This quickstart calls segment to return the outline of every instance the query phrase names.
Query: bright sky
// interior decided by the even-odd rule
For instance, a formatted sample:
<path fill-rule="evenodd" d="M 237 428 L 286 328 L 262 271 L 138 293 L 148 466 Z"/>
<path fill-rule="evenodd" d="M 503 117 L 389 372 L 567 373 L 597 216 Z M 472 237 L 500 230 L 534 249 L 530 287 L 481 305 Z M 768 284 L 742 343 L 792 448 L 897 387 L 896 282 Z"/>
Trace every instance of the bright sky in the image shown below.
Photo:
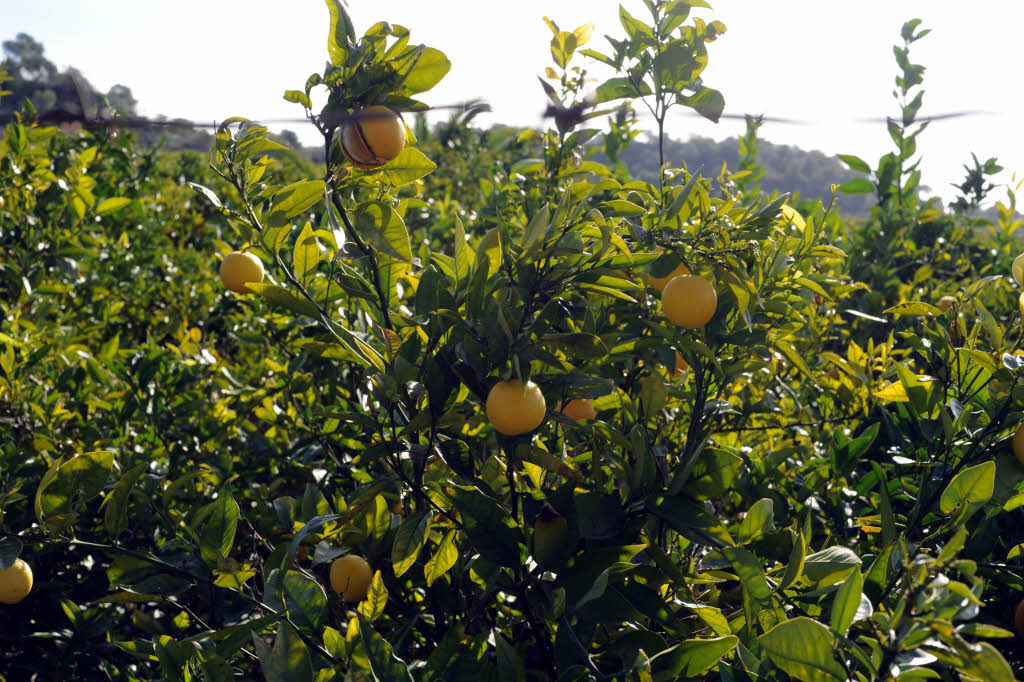
<path fill-rule="evenodd" d="M 1024 96 L 1018 31 L 1024 22 L 1024 2 L 1010 0 L 866 0 L 862 3 L 813 0 L 712 0 L 713 11 L 701 10 L 699 16 L 724 21 L 729 32 L 710 46 L 710 64 L 704 75 L 705 83 L 724 92 L 727 113 L 768 115 L 816 122 L 808 125 L 764 124 L 762 139 L 829 153 L 854 153 L 873 163 L 892 147 L 883 122 L 857 122 L 898 113 L 891 95 L 896 68 L 891 49 L 905 20 L 919 16 L 933 32 L 912 47 L 911 60 L 926 66 L 923 115 L 978 109 L 990 114 L 933 123 L 919 139 L 924 182 L 948 199 L 973 151 L 982 160 L 996 155 L 1007 170 L 997 180 L 1009 184 L 1012 171 L 1024 179 Z M 301 108 L 280 98 L 285 89 L 300 89 L 310 73 L 322 70 L 326 58 L 327 10 L 323 0 L 178 0 L 172 3 L 143 0 L 0 0 L 0 41 L 25 31 L 44 44 L 48 58 L 60 67 L 75 65 L 101 91 L 119 82 L 130 87 L 145 115 L 161 114 L 207 121 L 237 115 L 259 118 L 301 116 Z M 606 35 L 623 38 L 616 0 L 387 0 L 383 2 L 349 1 L 349 10 L 359 33 L 379 19 L 410 27 L 413 41 L 442 49 L 454 64 L 448 77 L 424 98 L 431 104 L 446 104 L 483 96 L 495 111 L 477 119 L 482 126 L 497 123 L 538 126 L 546 102 L 536 78 L 550 62 L 550 32 L 541 19 L 546 15 L 567 31 L 590 21 L 597 25 L 589 47 L 607 52 Z M 711 123 L 681 114 L 670 118 L 669 136 L 684 139 L 694 134 L 721 139 L 742 133 L 742 123 Z M 624 0 L 625 7 L 638 18 L 648 17 L 641 0 Z M 316 133 L 300 123 L 287 126 L 313 144 Z"/>

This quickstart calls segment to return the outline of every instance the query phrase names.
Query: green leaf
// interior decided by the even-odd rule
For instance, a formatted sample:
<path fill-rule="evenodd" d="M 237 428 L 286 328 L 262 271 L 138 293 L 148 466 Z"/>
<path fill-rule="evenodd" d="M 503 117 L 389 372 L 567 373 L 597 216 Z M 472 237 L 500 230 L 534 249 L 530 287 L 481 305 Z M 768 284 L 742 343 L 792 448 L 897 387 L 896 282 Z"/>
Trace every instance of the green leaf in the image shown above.
<path fill-rule="evenodd" d="M 379 569 L 374 574 L 366 596 L 358 605 L 357 610 L 360 614 L 370 622 L 374 621 L 384 613 L 387 603 L 388 593 L 382 579 Z"/>
<path fill-rule="evenodd" d="M 304 212 L 323 198 L 325 190 L 324 181 L 303 181 L 287 185 L 276 193 L 271 202 L 270 212 L 267 222 L 269 227 L 278 227 L 288 224 L 292 218 Z"/>
<path fill-rule="evenodd" d="M 239 507 L 225 488 L 220 493 L 220 497 L 213 504 L 211 511 L 203 520 L 200 538 L 200 548 L 203 559 L 212 565 L 216 565 L 218 558 L 227 557 L 233 545 L 239 516 Z"/>
<path fill-rule="evenodd" d="M 400 187 L 414 182 L 432 172 L 436 169 L 436 164 L 417 149 L 407 146 L 396 157 L 381 168 L 380 173 L 383 180 L 394 187 Z"/>
<path fill-rule="evenodd" d="M 283 307 L 296 314 L 315 318 L 319 318 L 319 311 L 314 303 L 286 288 L 276 285 L 264 283 L 247 283 L 248 288 L 265 300 Z"/>
<path fill-rule="evenodd" d="M 843 183 L 838 188 L 839 191 L 846 194 L 865 194 L 874 192 L 875 186 L 869 180 L 862 178 L 856 178 Z"/>
<path fill-rule="evenodd" d="M 46 518 L 73 514 L 77 508 L 100 493 L 107 482 L 113 467 L 114 452 L 110 451 L 96 451 L 78 455 L 66 460 L 58 459 L 43 477 L 37 489 L 35 500 L 35 512 L 40 523 L 44 523 Z"/>
<path fill-rule="evenodd" d="M 349 56 L 350 47 L 356 44 L 356 33 L 351 20 L 339 0 L 326 0 L 330 15 L 330 31 L 328 37 L 328 52 L 331 63 L 336 66 L 344 66 Z"/>
<path fill-rule="evenodd" d="M 807 556 L 804 565 L 804 573 L 812 582 L 819 583 L 832 584 L 855 568 L 860 569 L 861 561 L 855 552 L 847 548 L 839 546 L 832 546 Z"/>
<path fill-rule="evenodd" d="M 460 288 L 467 285 L 472 276 L 472 271 L 473 257 L 472 252 L 466 240 L 466 235 L 462 221 L 459 218 L 455 218 L 455 235 L 454 250 L 455 270 L 458 282 Z"/>
<path fill-rule="evenodd" d="M 320 258 L 320 246 L 313 233 L 310 222 L 308 220 L 297 238 L 293 250 L 293 268 L 295 276 L 301 283 L 307 284 L 307 274 L 315 272 Z"/>
<path fill-rule="evenodd" d="M 541 344 L 547 347 L 559 348 L 567 351 L 568 356 L 576 360 L 589 360 L 601 358 L 608 354 L 608 350 L 601 338 L 593 334 L 581 333 L 555 333 L 542 336 L 539 340 Z"/>
<path fill-rule="evenodd" d="M 720 91 L 706 87 L 702 87 L 693 95 L 678 98 L 681 103 L 694 109 L 697 113 L 713 122 L 718 123 L 723 112 L 725 104 L 724 97 Z"/>
<path fill-rule="evenodd" d="M 763 569 L 756 556 L 747 550 L 734 547 L 727 547 L 719 550 L 730 564 L 733 570 L 737 574 L 750 597 L 758 602 L 765 603 L 769 602 L 771 597 L 771 590 Z"/>
<path fill-rule="evenodd" d="M 784 589 L 791 586 L 802 576 L 806 558 L 806 552 L 807 548 L 805 539 L 802 530 L 798 533 L 790 530 L 790 534 L 792 538 L 793 545 L 786 568 L 786 570 L 780 583 L 780 587 Z"/>
<path fill-rule="evenodd" d="M 413 682 L 413 678 L 407 666 L 399 658 L 394 655 L 391 645 L 373 629 L 361 612 L 358 616 L 359 622 L 359 632 L 374 679 L 380 682 Z"/>
<path fill-rule="evenodd" d="M 766 533 L 775 531 L 774 520 L 774 512 L 772 499 L 764 498 L 753 504 L 744 517 L 737 540 L 737 544 L 742 545 L 752 541 Z"/>
<path fill-rule="evenodd" d="M 288 612 L 290 620 L 305 633 L 317 637 L 327 623 L 328 611 L 327 597 L 323 588 L 318 582 L 295 570 L 282 571 L 274 569 L 268 578 L 264 590 L 264 602 L 278 610 Z"/>
<path fill-rule="evenodd" d="M 505 509 L 494 500 L 475 488 L 460 487 L 455 489 L 453 501 L 462 519 L 464 529 L 473 547 L 486 559 L 501 566 L 513 567 L 522 565 L 525 555 L 526 543 L 521 530 Z"/>
<path fill-rule="evenodd" d="M 371 201 L 359 205 L 353 216 L 354 227 L 365 240 L 382 252 L 404 263 L 410 262 L 413 257 L 408 229 L 401 217 L 390 204 L 382 201 Z"/>
<path fill-rule="evenodd" d="M 853 570 L 837 591 L 833 599 L 830 624 L 833 632 L 844 636 L 853 622 L 861 602 L 863 583 L 863 577 L 859 570 Z"/>
<path fill-rule="evenodd" d="M 455 563 L 458 558 L 458 550 L 455 544 L 456 530 L 449 530 L 431 558 L 427 562 L 424 567 L 424 574 L 428 587 L 445 574 Z"/>
<path fill-rule="evenodd" d="M 646 82 L 642 81 L 636 84 L 626 77 L 615 77 L 607 80 L 598 87 L 595 93 L 595 104 L 599 104 L 619 99 L 640 97 L 652 94 L 650 87 Z"/>
<path fill-rule="evenodd" d="M 104 200 L 97 205 L 95 209 L 96 213 L 101 216 L 118 210 L 130 204 L 132 200 L 124 197 L 113 197 Z"/>
<path fill-rule="evenodd" d="M 393 565 L 394 575 L 399 578 L 414 564 L 427 540 L 431 525 L 431 514 L 427 512 L 423 512 L 410 516 L 403 520 L 396 533 L 392 549 L 391 558 Z"/>
<path fill-rule="evenodd" d="M 400 88 L 395 91 L 396 95 L 406 97 L 428 91 L 443 79 L 451 69 L 451 63 L 444 53 L 434 48 L 422 46 L 417 46 L 393 60 L 391 64 L 399 73 L 403 74 Z"/>
<path fill-rule="evenodd" d="M 672 675 L 671 679 L 699 677 L 716 665 L 722 657 L 734 650 L 739 641 L 738 637 L 731 635 L 725 637 L 686 640 L 653 656 L 650 660 L 651 669 L 659 675 Z"/>
<path fill-rule="evenodd" d="M 994 461 L 989 461 L 963 470 L 952 479 L 940 498 L 940 510 L 946 514 L 951 514 L 959 507 L 963 506 L 967 508 L 967 515 L 971 514 L 990 500 L 994 491 L 996 466 Z"/>
<path fill-rule="evenodd" d="M 802 616 L 777 625 L 768 632 L 758 638 L 758 644 L 777 666 L 794 678 L 806 682 L 844 682 L 847 678 L 844 668 L 835 658 L 832 652 L 836 642 L 836 635 L 823 625 L 809 618 Z"/>
<path fill-rule="evenodd" d="M 844 162 L 852 170 L 867 174 L 871 174 L 871 168 L 865 161 L 856 156 L 852 155 L 838 154 L 838 158 Z"/>
<path fill-rule="evenodd" d="M 267 682 L 313 682 L 313 673 L 311 659 L 307 647 L 292 627 L 283 621 L 279 625 L 273 648 L 269 650 L 256 632 L 252 633 L 253 643 L 259 643 L 256 647 L 259 654 L 261 666 Z"/>
<path fill-rule="evenodd" d="M 102 507 L 104 511 L 104 527 L 111 538 L 116 538 L 127 527 L 128 521 L 127 511 L 130 494 L 135 483 L 138 479 L 149 467 L 149 462 L 142 462 L 123 474 L 116 485 L 107 495 L 103 502 Z"/>
<path fill-rule="evenodd" d="M 898 316 L 908 315 L 913 316 L 919 316 L 923 315 L 934 316 L 939 316 L 943 314 L 942 310 L 927 303 L 915 301 L 911 301 L 898 304 L 883 311 L 883 314 Z"/>

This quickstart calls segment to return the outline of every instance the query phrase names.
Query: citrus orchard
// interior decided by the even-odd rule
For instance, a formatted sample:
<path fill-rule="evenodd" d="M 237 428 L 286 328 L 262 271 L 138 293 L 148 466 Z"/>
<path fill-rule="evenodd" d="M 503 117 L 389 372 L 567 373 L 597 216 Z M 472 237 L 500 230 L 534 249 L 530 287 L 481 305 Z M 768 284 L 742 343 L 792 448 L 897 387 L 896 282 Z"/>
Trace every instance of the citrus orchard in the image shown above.
<path fill-rule="evenodd" d="M 22 601 L 31 591 L 33 584 L 33 573 L 28 563 L 19 558 L 9 568 L 0 570 L 0 603 L 9 604 L 16 604 Z"/>
<path fill-rule="evenodd" d="M 672 279 L 665 287 L 662 293 L 662 305 L 665 315 L 674 324 L 692 329 L 701 328 L 711 320 L 717 307 L 717 294 L 713 285 L 698 275 L 684 275 Z"/>
<path fill-rule="evenodd" d="M 497 431 L 507 436 L 514 436 L 527 433 L 535 429 L 543 422 L 546 412 L 546 404 L 543 394 L 534 382 L 528 381 L 525 385 L 517 380 L 501 381 L 488 392 L 485 408 L 488 419 Z"/>
<path fill-rule="evenodd" d="M 228 289 L 237 293 L 247 293 L 251 291 L 246 285 L 250 283 L 262 283 L 264 276 L 264 267 L 262 262 L 256 255 L 246 252 L 233 251 L 227 255 L 221 263 L 220 274 L 222 282 Z"/>
<path fill-rule="evenodd" d="M 405 146 L 406 134 L 404 124 L 398 115 L 385 106 L 379 105 L 362 109 L 354 113 L 341 127 L 339 142 L 344 155 L 358 168 L 365 170 L 377 168 L 396 158 Z"/>
<path fill-rule="evenodd" d="M 372 571 L 368 563 L 364 558 L 351 554 L 336 559 L 332 564 L 330 570 L 330 582 L 333 590 L 340 595 L 344 602 L 357 602 L 362 600 L 367 594 L 372 578 Z"/>

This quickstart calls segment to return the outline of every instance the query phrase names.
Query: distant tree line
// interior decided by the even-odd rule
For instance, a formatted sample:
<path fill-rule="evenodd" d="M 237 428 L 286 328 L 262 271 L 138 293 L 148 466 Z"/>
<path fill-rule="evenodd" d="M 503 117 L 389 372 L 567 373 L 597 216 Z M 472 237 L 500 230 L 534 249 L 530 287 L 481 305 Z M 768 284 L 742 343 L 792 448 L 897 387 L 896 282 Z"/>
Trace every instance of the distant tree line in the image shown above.
<path fill-rule="evenodd" d="M 0 69 L 6 70 L 11 79 L 2 85 L 2 89 L 10 93 L 0 99 L 0 120 L 8 120 L 29 101 L 38 115 L 45 116 L 52 121 L 136 116 L 137 101 L 128 86 L 116 84 L 105 93 L 98 91 L 77 69 L 70 67 L 62 71 L 45 56 L 44 46 L 27 33 L 20 33 L 12 40 L 4 41 L 1 46 L 4 58 L 0 65 Z M 156 127 L 137 129 L 137 137 L 142 144 L 149 146 L 160 144 L 165 149 L 174 151 L 184 149 L 209 150 L 213 137 L 206 130 L 187 128 L 164 128 Z M 165 116 L 157 116 L 154 121 L 169 121 Z"/>
<path fill-rule="evenodd" d="M 789 145 L 777 145 L 762 139 L 758 141 L 757 162 L 766 172 L 759 182 L 762 190 L 767 194 L 798 191 L 801 199 L 819 199 L 827 206 L 831 198 L 831 186 L 861 176 L 845 167 L 837 158 L 828 156 L 818 151 L 808 151 Z M 719 142 L 709 138 L 694 136 L 685 141 L 666 139 L 665 159 L 673 165 L 682 165 L 707 177 L 717 177 L 724 163 L 733 171 L 739 168 L 739 139 L 731 137 Z M 649 181 L 655 181 L 658 173 L 658 152 L 656 143 L 634 140 L 619 156 L 633 176 Z M 843 215 L 866 215 L 875 201 L 872 195 L 838 195 L 837 203 Z"/>
<path fill-rule="evenodd" d="M 44 46 L 28 34 L 18 33 L 15 39 L 2 42 L 4 58 L 0 65 L 12 79 L 0 87 L 11 93 L 0 99 L 0 121 L 9 119 L 30 100 L 37 113 L 55 113 L 66 118 L 112 118 L 136 115 L 137 102 L 128 86 L 116 84 L 106 93 L 98 92 L 79 71 L 71 67 L 62 71 L 45 56 Z M 838 158 L 788 145 L 780 145 L 758 139 L 756 163 L 765 171 L 758 183 L 765 193 L 798 192 L 801 199 L 818 199 L 827 205 L 831 197 L 831 186 L 862 176 L 841 163 Z M 666 138 L 665 159 L 674 165 L 682 165 L 707 177 L 717 177 L 724 164 L 733 171 L 740 168 L 740 139 L 732 137 L 719 142 L 709 138 L 694 136 L 685 141 Z M 158 145 L 169 151 L 185 150 L 208 151 L 213 141 L 212 134 L 200 128 L 167 128 L 155 126 L 136 130 L 139 141 L 146 146 Z M 632 176 L 649 181 L 657 180 L 659 152 L 655 143 L 635 139 L 617 154 Z M 840 212 L 848 216 L 866 216 L 874 202 L 873 195 L 840 195 L 836 198 Z M 324 151 L 321 146 L 302 147 L 297 134 L 285 129 L 275 137 L 317 163 L 323 160 Z M 153 121 L 174 120 L 158 115 Z M 450 123 L 441 122 L 436 126 L 439 130 Z"/>

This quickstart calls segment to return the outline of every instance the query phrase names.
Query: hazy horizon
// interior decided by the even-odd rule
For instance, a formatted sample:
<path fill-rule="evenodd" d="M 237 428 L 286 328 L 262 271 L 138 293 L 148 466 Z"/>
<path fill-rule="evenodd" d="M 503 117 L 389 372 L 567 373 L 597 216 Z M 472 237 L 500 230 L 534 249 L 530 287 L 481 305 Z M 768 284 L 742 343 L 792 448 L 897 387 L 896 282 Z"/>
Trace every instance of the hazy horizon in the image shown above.
<path fill-rule="evenodd" d="M 724 21 L 729 31 L 709 47 L 710 61 L 703 80 L 724 93 L 727 112 L 800 120 L 799 124 L 767 122 L 760 130 L 761 139 L 810 151 L 859 155 L 872 164 L 891 148 L 883 117 L 899 113 L 891 94 L 896 68 L 892 50 L 903 21 L 917 16 L 932 33 L 911 47 L 911 60 L 926 66 L 922 117 L 964 110 L 984 112 L 968 117 L 934 122 L 919 138 L 923 183 L 948 201 L 973 151 L 981 161 L 995 155 L 1006 169 L 995 181 L 1007 185 L 1013 172 L 1024 178 L 1024 141 L 1013 124 L 1024 104 L 1024 96 L 1006 83 L 1006 70 L 1015 71 L 1014 32 L 1024 8 L 990 0 L 975 3 L 969 8 L 947 0 L 918 0 L 850 6 L 804 0 L 767 4 L 751 0 L 720 1 L 695 15 Z M 44 45 L 47 57 L 61 68 L 75 66 L 102 92 L 119 83 L 130 87 L 143 115 L 209 121 L 239 115 L 260 119 L 302 117 L 301 108 L 282 99 L 283 90 L 300 88 L 310 73 L 321 70 L 326 57 L 327 9 L 322 0 L 309 0 L 283 8 L 269 0 L 201 2 L 183 0 L 169 13 L 164 5 L 113 0 L 71 4 L 57 0 L 0 0 L 5 26 L 0 41 L 26 32 Z M 383 4 L 348 3 L 358 33 L 379 19 L 410 27 L 413 40 L 442 49 L 452 61 L 452 71 L 425 99 L 432 104 L 448 104 L 478 97 L 489 102 L 494 112 L 478 117 L 478 125 L 540 126 L 545 100 L 536 78 L 550 62 L 545 15 L 567 30 L 594 21 L 594 37 L 586 47 L 607 51 L 605 36 L 622 37 L 617 2 L 523 0 L 512 6 L 455 0 L 427 3 L 393 0 Z M 667 134 L 682 141 L 694 135 L 720 140 L 743 134 L 743 121 L 709 122 L 677 110 L 668 119 Z M 317 132 L 298 123 L 270 127 L 293 130 L 305 144 L 315 144 Z M 589 58 L 576 58 L 598 82 L 609 74 Z M 623 3 L 637 17 L 647 12 L 640 0 Z"/>

